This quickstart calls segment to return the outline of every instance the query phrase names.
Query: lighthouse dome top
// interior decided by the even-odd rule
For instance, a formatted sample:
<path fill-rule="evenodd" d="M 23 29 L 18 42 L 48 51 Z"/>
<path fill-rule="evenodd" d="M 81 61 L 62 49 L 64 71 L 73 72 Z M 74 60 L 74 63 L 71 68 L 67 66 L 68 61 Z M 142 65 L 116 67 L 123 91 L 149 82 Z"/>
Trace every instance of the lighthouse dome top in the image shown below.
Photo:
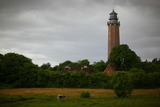
<path fill-rule="evenodd" d="M 110 15 L 109 20 L 107 23 L 108 25 L 112 25 L 117 24 L 115 25 L 120 25 L 120 22 L 118 20 L 117 14 L 114 10 L 108 15 Z"/>
<path fill-rule="evenodd" d="M 114 10 L 113 8 L 113 10 L 110 14 L 110 15 L 114 14 L 118 15 L 117 14 Z"/>

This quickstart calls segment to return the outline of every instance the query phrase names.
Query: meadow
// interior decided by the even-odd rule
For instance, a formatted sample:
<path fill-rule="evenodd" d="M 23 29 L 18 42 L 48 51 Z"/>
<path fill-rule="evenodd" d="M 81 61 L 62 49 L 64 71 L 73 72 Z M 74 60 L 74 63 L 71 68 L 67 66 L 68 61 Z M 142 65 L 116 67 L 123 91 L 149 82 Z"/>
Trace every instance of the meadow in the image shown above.
<path fill-rule="evenodd" d="M 105 89 L 79 89 L 59 88 L 20 88 L 18 89 L 1 89 L 0 92 L 0 107 L 160 107 L 160 89 L 135 89 L 130 97 L 126 98 L 117 98 L 114 93 L 113 90 Z M 88 91 L 91 95 L 91 98 L 80 98 L 80 93 L 84 91 Z M 62 94 L 66 96 L 66 98 L 62 100 L 58 101 L 56 98 L 57 94 Z"/>

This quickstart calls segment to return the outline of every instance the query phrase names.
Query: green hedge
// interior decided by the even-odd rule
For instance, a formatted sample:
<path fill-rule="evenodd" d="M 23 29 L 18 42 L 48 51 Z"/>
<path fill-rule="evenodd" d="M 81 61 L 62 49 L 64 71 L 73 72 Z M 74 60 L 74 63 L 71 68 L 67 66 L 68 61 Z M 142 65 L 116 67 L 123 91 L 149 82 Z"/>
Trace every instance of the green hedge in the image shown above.
<path fill-rule="evenodd" d="M 16 88 L 21 88 L 40 87 L 61 88 L 94 88 L 111 89 L 113 85 L 111 82 L 112 78 L 112 75 L 110 76 L 106 74 L 101 72 L 102 73 L 87 74 L 83 72 L 75 71 L 65 72 L 55 71 L 57 72 L 47 71 L 38 71 L 34 70 L 32 71 L 27 71 L 18 73 L 20 74 L 12 75 L 7 75 L 8 80 L 5 80 L 8 82 L 2 81 L 0 83 L 14 84 L 13 85 L 13 87 Z M 130 73 L 132 72 L 127 72 L 132 79 L 133 80 L 134 88 L 160 88 L 160 73 L 158 72 L 148 73 L 142 72 L 138 72 Z M 16 75 L 16 79 L 14 80 L 10 78 L 14 78 Z M 9 77 L 12 81 L 12 82 L 9 81 Z"/>

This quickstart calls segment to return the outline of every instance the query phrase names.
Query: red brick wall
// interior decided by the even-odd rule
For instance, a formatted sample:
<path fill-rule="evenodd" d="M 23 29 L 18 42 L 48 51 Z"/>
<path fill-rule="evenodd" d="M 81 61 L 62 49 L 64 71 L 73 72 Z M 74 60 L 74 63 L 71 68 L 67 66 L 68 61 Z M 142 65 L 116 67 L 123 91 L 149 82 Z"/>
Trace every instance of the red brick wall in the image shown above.
<path fill-rule="evenodd" d="M 111 73 L 115 72 L 114 66 L 113 68 L 111 65 L 108 65 L 104 71 L 105 72 L 108 74 L 113 74 Z"/>
<path fill-rule="evenodd" d="M 120 45 L 119 34 L 119 25 L 115 25 L 117 24 L 113 25 L 109 25 L 108 28 L 108 59 L 109 57 L 111 52 L 114 47 Z"/>

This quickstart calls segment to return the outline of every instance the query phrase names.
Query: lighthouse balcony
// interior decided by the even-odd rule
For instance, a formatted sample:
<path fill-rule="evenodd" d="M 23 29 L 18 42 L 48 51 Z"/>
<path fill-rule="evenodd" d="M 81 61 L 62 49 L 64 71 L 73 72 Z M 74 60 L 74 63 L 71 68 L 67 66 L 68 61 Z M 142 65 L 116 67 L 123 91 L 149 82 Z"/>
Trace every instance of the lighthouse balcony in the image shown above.
<path fill-rule="evenodd" d="M 120 25 L 120 22 L 116 20 L 111 20 L 107 22 L 107 25 Z"/>

